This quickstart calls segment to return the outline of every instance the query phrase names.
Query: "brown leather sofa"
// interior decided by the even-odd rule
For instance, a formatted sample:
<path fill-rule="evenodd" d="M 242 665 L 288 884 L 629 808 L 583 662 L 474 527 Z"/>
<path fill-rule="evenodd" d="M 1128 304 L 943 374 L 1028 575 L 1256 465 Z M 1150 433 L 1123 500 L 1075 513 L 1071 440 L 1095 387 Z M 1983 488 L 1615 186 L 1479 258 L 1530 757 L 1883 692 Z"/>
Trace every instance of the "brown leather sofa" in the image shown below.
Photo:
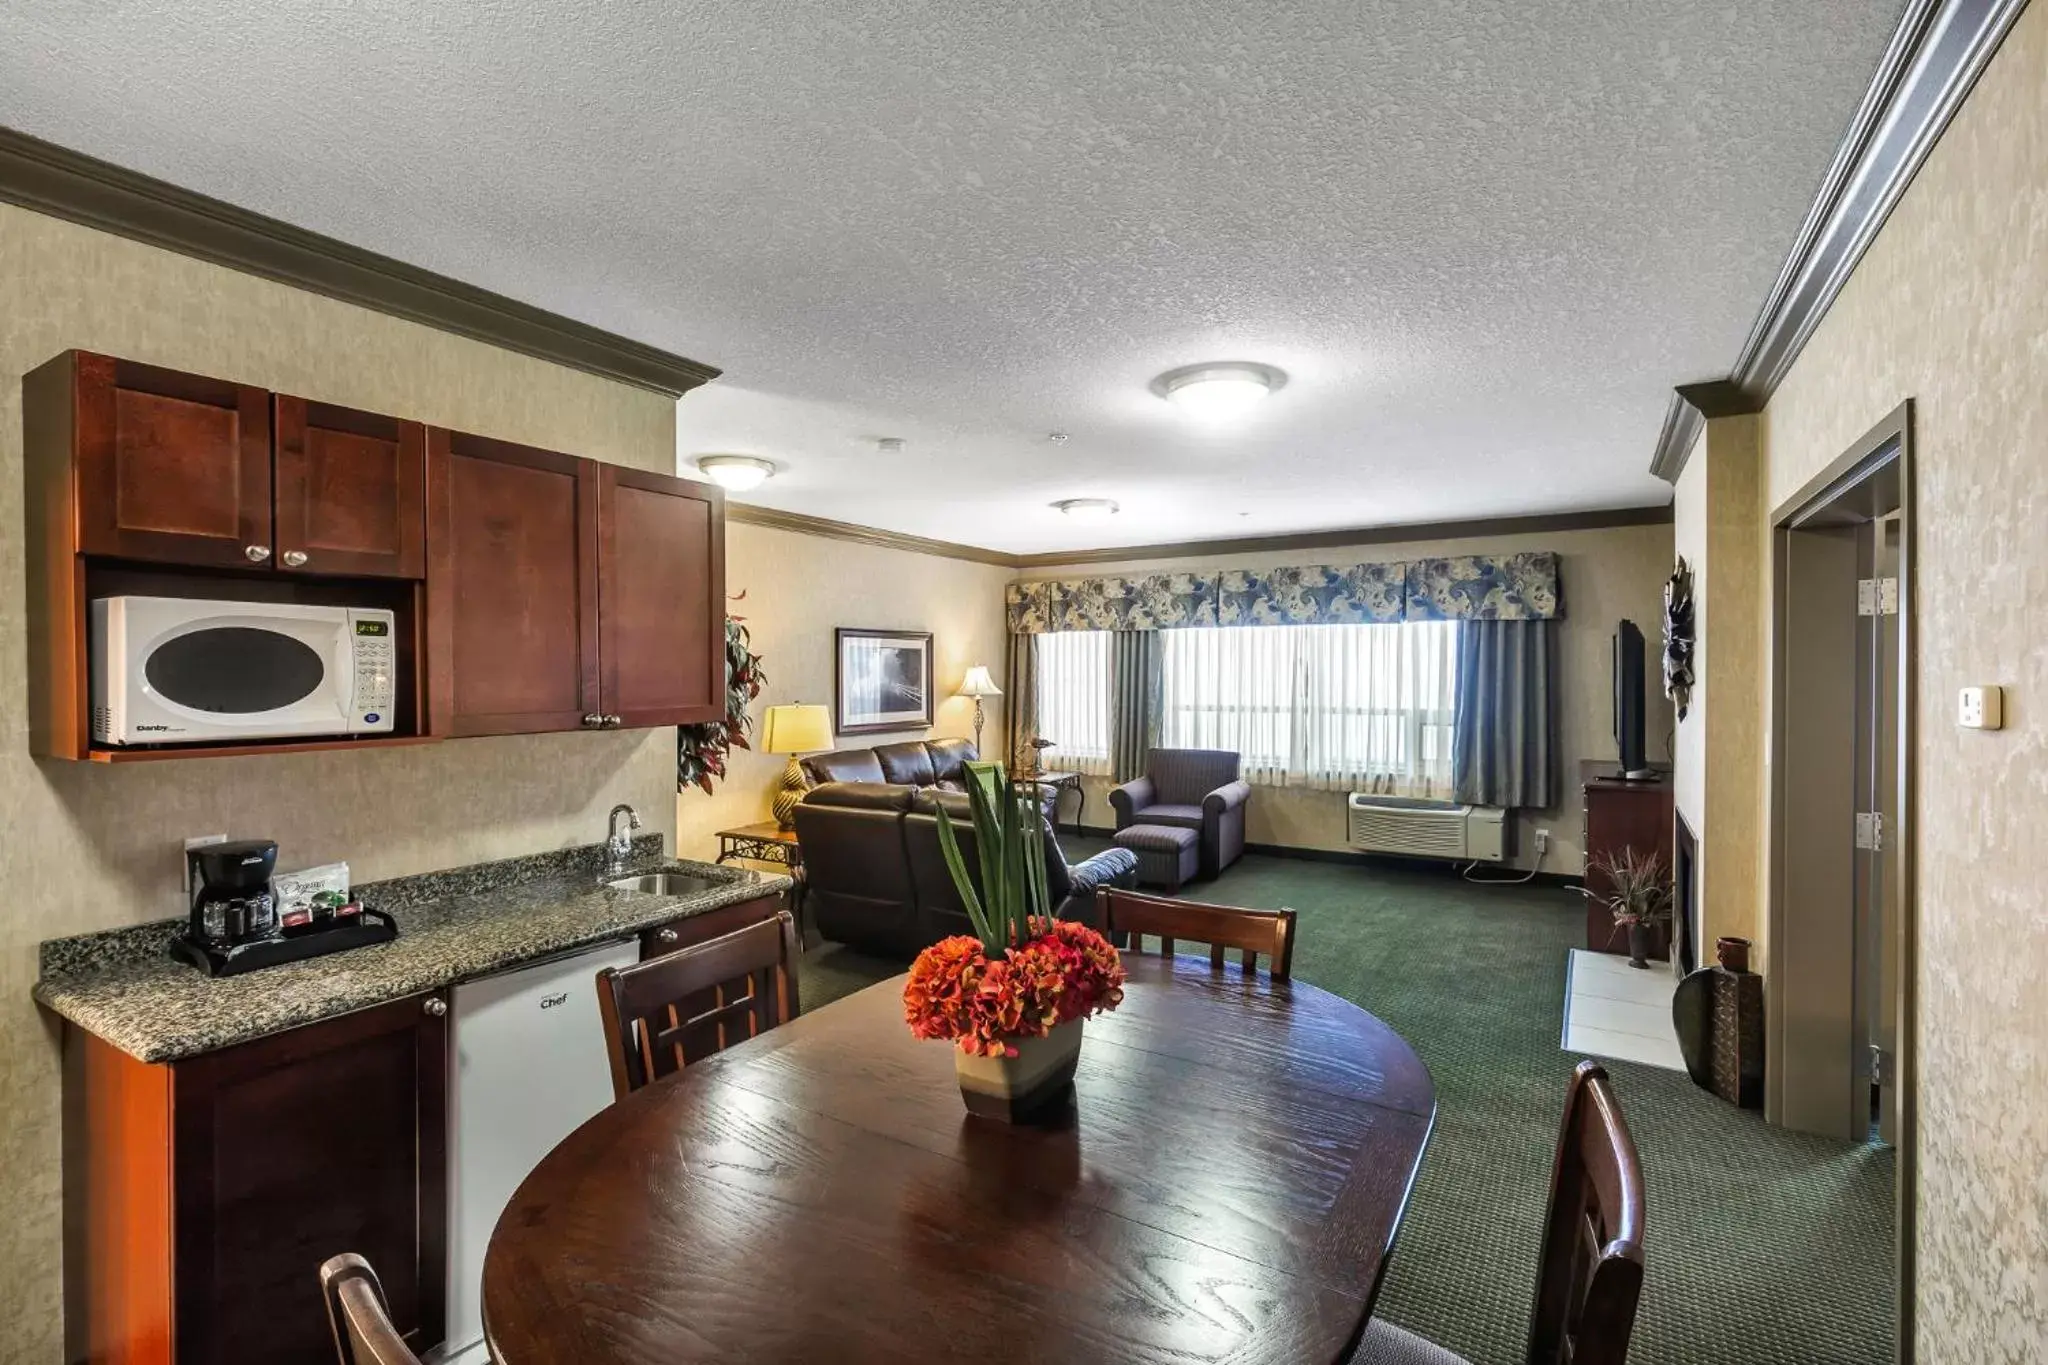
<path fill-rule="evenodd" d="M 964 763 L 979 758 L 975 745 L 966 739 L 944 738 L 882 745 L 867 749 L 844 749 L 817 754 L 801 759 L 801 767 L 812 786 L 834 783 L 868 783 L 920 787 L 935 787 L 964 793 Z"/>
<path fill-rule="evenodd" d="M 978 865 L 968 800 L 963 794 L 882 783 L 828 783 L 809 792 L 793 814 L 802 854 L 807 912 L 823 937 L 879 953 L 908 956 L 945 936 L 974 933 L 946 865 L 937 831 L 936 808 L 943 803 L 970 868 Z M 1045 834 L 1046 880 L 1059 917 L 1096 924 L 1095 891 L 1105 885 L 1133 886 L 1138 859 L 1126 849 L 1110 849 L 1070 866 L 1048 824 Z"/>

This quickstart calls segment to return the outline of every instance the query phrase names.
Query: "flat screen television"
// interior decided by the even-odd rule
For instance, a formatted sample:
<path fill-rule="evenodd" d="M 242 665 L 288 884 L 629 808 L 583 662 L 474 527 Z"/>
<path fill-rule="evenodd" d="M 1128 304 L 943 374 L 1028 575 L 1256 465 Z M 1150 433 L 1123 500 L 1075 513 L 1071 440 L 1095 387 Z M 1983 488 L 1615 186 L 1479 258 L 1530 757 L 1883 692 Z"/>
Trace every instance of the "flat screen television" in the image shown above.
<path fill-rule="evenodd" d="M 1620 777 L 1631 780 L 1650 780 L 1656 774 L 1648 767 L 1645 753 L 1645 644 L 1643 634 L 1631 620 L 1623 619 L 1613 637 L 1613 725 L 1620 763 Z"/>

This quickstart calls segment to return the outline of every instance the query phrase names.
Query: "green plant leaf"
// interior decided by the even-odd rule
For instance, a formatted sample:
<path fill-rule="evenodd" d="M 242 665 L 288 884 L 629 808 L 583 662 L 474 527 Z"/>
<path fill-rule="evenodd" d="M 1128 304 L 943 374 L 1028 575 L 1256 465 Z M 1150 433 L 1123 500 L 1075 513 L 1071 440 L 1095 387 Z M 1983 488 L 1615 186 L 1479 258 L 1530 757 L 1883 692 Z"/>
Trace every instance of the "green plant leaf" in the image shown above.
<path fill-rule="evenodd" d="M 946 811 L 942 806 L 936 808 L 938 836 L 943 856 L 960 898 L 978 937 L 982 940 L 984 951 L 993 954 L 998 950 L 991 933 L 991 927 L 981 901 L 977 895 Z"/>

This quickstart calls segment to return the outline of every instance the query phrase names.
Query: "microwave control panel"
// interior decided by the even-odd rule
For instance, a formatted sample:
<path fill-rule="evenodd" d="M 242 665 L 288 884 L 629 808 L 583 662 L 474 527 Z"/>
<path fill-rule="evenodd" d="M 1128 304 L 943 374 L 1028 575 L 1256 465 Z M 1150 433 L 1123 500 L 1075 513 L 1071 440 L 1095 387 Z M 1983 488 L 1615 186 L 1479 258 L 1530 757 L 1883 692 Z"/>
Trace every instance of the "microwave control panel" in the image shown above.
<path fill-rule="evenodd" d="M 352 730 L 359 733 L 392 731 L 396 688 L 395 619 L 392 611 L 359 609 L 350 612 L 355 670 L 353 719 Z"/>

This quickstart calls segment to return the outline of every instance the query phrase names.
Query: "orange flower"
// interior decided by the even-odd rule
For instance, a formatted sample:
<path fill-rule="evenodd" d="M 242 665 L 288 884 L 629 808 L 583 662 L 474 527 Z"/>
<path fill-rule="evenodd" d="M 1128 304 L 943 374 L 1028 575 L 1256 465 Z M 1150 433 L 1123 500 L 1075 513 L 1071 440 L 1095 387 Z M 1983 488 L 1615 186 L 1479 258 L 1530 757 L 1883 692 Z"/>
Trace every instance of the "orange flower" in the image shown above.
<path fill-rule="evenodd" d="M 1115 1008 L 1121 1001 L 1124 976 L 1118 952 L 1098 933 L 1078 923 L 1034 920 L 1029 927 L 1035 936 L 991 961 L 977 939 L 957 935 L 926 948 L 913 964 L 904 992 L 905 1019 L 917 1038 L 957 1040 L 963 1051 L 988 1056 L 1017 1055 L 1016 1040 L 1046 1036 L 1055 1026 Z"/>

